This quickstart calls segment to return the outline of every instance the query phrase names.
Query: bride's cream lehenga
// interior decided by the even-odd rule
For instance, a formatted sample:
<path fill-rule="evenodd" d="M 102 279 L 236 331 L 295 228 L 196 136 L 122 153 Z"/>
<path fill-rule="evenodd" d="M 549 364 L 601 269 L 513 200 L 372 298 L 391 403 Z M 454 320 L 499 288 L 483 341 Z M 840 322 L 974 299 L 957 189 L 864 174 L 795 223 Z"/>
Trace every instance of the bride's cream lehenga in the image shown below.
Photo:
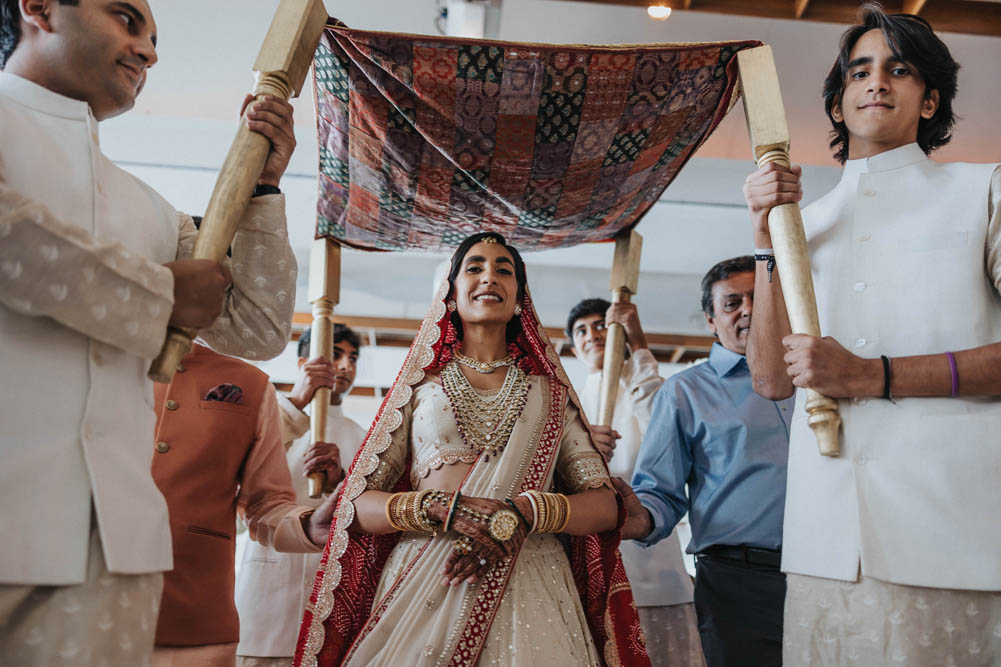
<path fill-rule="evenodd" d="M 545 667 L 628 664 L 648 665 L 638 619 L 617 550 L 618 532 L 577 538 L 530 534 L 516 558 L 499 561 L 477 584 L 442 585 L 440 572 L 451 553 L 455 532 L 432 537 L 415 533 L 374 536 L 347 533 L 354 515 L 353 500 L 367 489 L 390 490 L 419 489 L 431 470 L 460 461 L 473 464 L 460 489 L 463 495 L 504 500 L 529 489 L 575 493 L 610 484 L 605 464 L 595 448 L 554 350 L 539 326 L 527 292 L 522 304 L 522 334 L 513 348 L 529 381 L 527 400 L 505 448 L 494 455 L 477 455 L 463 442 L 445 389 L 424 374 L 439 371 L 450 358 L 456 335 L 445 310 L 443 285 L 413 345 L 405 363 L 350 471 L 337 508 L 311 602 L 303 619 L 296 664 L 397 666 L 424 665 L 541 665 Z"/>

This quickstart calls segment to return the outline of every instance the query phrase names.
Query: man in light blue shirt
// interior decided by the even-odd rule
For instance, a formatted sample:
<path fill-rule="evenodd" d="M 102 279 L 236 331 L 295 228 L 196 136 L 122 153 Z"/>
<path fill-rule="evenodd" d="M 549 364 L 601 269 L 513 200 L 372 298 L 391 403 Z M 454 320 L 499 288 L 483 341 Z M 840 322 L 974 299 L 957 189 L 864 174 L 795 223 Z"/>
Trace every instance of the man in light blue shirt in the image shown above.
<path fill-rule="evenodd" d="M 619 483 L 629 514 L 622 536 L 649 546 L 666 537 L 685 514 L 689 513 L 693 539 L 686 550 L 697 555 L 695 602 L 704 653 L 709 667 L 781 665 L 783 607 L 786 584 L 780 566 L 789 428 L 794 400 L 770 401 L 755 394 L 744 355 L 751 321 L 754 281 L 754 257 L 746 256 L 726 260 L 713 267 L 703 279 L 702 307 L 709 327 L 718 338 L 711 351 L 709 361 L 668 378 L 655 396 L 651 419 L 637 462 L 630 488 Z"/>

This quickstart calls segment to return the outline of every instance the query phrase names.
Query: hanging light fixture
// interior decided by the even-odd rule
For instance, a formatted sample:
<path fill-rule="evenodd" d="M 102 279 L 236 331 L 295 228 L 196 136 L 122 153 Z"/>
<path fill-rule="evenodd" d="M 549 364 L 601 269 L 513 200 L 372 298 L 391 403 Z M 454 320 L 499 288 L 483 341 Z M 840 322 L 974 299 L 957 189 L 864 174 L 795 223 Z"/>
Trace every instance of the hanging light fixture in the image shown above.
<path fill-rule="evenodd" d="M 663 4 L 649 5 L 647 11 L 650 18 L 657 20 L 665 20 L 670 16 L 672 11 L 671 8 Z"/>

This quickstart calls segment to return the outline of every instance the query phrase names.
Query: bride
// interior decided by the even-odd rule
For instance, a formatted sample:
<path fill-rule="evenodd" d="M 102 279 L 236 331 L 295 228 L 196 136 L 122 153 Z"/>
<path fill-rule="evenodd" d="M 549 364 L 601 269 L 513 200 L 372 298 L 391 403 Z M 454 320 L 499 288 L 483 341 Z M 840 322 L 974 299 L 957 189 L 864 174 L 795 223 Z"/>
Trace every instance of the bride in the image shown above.
<path fill-rule="evenodd" d="M 400 665 L 648 665 L 637 615 L 617 550 L 622 515 L 602 457 L 595 451 L 577 399 L 533 309 L 521 256 L 497 233 L 480 233 L 467 238 L 454 253 L 449 272 L 341 488 L 327 545 L 301 629 L 295 664 Z"/>

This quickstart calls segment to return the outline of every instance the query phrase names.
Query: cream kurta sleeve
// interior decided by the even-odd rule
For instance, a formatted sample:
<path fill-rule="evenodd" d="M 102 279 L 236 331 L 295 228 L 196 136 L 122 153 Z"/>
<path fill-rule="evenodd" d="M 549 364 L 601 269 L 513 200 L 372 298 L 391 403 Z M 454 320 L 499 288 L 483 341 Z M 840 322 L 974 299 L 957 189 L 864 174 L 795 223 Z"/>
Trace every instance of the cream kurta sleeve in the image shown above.
<path fill-rule="evenodd" d="M 564 413 L 566 421 L 556 463 L 557 475 L 570 493 L 576 493 L 603 486 L 612 488 L 606 465 L 601 455 L 595 450 L 588 432 L 575 405 L 568 403 Z"/>
<path fill-rule="evenodd" d="M 44 205 L 21 195 L 5 183 L 0 163 L 0 303 L 22 315 L 48 317 L 89 337 L 144 358 L 153 358 L 159 353 L 173 306 L 173 275 L 168 269 L 130 251 L 120 244 L 97 241 L 81 227 L 62 222 Z"/>
<path fill-rule="evenodd" d="M 630 358 L 630 364 L 631 372 L 625 383 L 626 399 L 632 404 L 632 412 L 637 421 L 640 433 L 645 433 L 650 421 L 653 398 L 657 391 L 663 383 L 663 378 L 659 376 L 659 366 L 657 360 L 647 348 L 634 351 Z"/>
<path fill-rule="evenodd" d="M 233 284 L 228 293 L 222 314 L 211 327 L 199 332 L 199 337 L 219 352 L 249 359 L 268 359 L 278 355 L 285 349 L 291 329 L 291 319 L 294 308 L 297 265 L 288 240 L 285 221 L 285 197 L 279 194 L 255 197 L 250 200 L 232 245 L 232 259 L 225 258 L 222 263 L 232 270 Z M 179 214 L 178 258 L 190 257 L 197 231 L 189 215 Z"/>
<path fill-rule="evenodd" d="M 310 418 L 306 413 L 299 409 L 285 396 L 277 393 L 277 402 L 281 418 L 281 436 L 283 444 L 287 450 L 299 438 L 305 434 L 310 428 Z"/>
<path fill-rule="evenodd" d="M 322 549 L 313 544 L 303 531 L 300 517 L 312 508 L 297 503 L 281 438 L 281 419 L 273 385 L 269 385 L 262 397 L 258 412 L 255 440 L 244 464 L 237 501 L 238 511 L 246 523 L 252 540 L 284 552 L 316 552 Z"/>
<path fill-rule="evenodd" d="M 173 307 L 173 277 L 170 270 L 114 242 L 100 242 L 80 227 L 58 219 L 45 205 L 21 195 L 6 183 L 0 163 L 0 303 L 14 311 L 28 316 L 45 316 L 97 340 L 147 359 L 159 354 Z M 297 267 L 285 230 L 283 195 L 268 195 L 251 200 L 234 242 L 231 268 L 234 283 L 227 295 L 223 313 L 212 326 L 199 335 L 219 352 L 254 359 L 271 358 L 283 351 L 290 331 Z M 196 230 L 189 216 L 178 213 L 179 237 L 177 258 L 190 257 Z"/>
<path fill-rule="evenodd" d="M 994 170 L 991 179 L 989 191 L 988 211 L 989 219 L 988 223 L 987 242 L 985 248 L 986 266 L 996 290 L 1001 294 L 1001 165 Z"/>

